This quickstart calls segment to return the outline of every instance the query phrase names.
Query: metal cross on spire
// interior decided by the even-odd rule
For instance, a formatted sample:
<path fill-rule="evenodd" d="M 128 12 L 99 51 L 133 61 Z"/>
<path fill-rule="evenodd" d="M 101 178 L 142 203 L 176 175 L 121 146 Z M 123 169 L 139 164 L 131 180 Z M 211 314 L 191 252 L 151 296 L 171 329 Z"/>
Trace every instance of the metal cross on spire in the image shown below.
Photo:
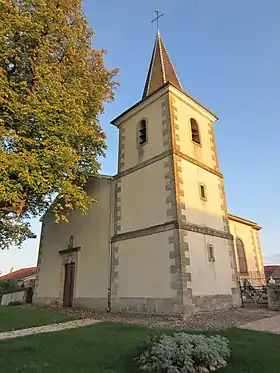
<path fill-rule="evenodd" d="M 156 17 L 150 22 L 152 23 L 156 22 L 157 26 L 157 31 L 159 34 L 159 18 L 163 16 L 164 14 L 165 13 L 160 13 L 160 10 L 156 9 L 153 11 L 156 13 Z"/>

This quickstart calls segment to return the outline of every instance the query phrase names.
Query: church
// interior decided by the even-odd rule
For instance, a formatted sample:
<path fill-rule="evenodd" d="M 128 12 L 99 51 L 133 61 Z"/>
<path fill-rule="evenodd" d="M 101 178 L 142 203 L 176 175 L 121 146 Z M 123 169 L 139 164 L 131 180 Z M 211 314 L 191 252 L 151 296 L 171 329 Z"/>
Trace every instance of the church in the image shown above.
<path fill-rule="evenodd" d="M 264 279 L 263 259 L 259 239 L 260 226 L 255 222 L 230 214 L 227 209 L 223 175 L 219 166 L 213 126 L 218 117 L 184 91 L 159 33 L 155 41 L 142 99 L 110 122 L 119 130 L 118 172 L 113 176 L 98 175 L 89 180 L 86 187 L 88 194 L 96 200 L 84 217 L 79 211 L 73 211 L 70 217 L 70 223 L 55 223 L 53 214 L 49 210 L 42 218 L 42 228 L 38 259 L 38 270 L 33 300 L 35 304 L 91 308 L 116 312 L 155 313 L 179 315 L 190 315 L 194 312 L 240 306 L 241 301 L 239 281 L 243 278 Z"/>

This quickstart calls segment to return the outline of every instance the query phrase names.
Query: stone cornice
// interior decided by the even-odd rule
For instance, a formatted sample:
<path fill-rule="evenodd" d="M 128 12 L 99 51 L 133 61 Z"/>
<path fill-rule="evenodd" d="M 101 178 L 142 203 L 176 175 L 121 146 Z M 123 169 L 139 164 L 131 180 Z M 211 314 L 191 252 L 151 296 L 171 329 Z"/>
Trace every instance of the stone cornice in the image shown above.
<path fill-rule="evenodd" d="M 182 221 L 173 221 L 169 222 L 152 226 L 142 229 L 125 232 L 120 233 L 115 235 L 111 238 L 111 242 L 116 242 L 131 239 L 154 234 L 175 229 L 180 229 L 210 236 L 214 236 L 227 239 L 232 240 L 233 238 L 231 234 L 227 232 L 214 229 L 210 227 L 190 223 Z"/>
<path fill-rule="evenodd" d="M 66 255 L 72 253 L 77 252 L 81 250 L 81 248 L 82 247 L 79 246 L 75 247 L 67 249 L 60 250 L 59 253 L 61 255 Z"/>

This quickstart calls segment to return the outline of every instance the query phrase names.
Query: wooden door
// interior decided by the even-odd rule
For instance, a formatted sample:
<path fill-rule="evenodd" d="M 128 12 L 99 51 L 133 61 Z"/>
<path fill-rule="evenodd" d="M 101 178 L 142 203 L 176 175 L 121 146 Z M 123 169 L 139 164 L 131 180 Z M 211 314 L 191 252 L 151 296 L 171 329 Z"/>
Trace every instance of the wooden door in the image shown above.
<path fill-rule="evenodd" d="M 75 270 L 75 263 L 69 263 L 65 265 L 65 272 L 64 285 L 63 302 L 63 306 L 66 307 L 72 307 L 73 299 L 74 286 Z"/>

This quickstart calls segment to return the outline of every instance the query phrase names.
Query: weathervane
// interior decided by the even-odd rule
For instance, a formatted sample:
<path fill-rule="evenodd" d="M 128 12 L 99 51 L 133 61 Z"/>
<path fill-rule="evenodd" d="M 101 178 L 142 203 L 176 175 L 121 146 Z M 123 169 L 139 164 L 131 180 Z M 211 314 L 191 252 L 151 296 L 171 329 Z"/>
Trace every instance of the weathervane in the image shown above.
<path fill-rule="evenodd" d="M 160 10 L 156 9 L 153 11 L 156 13 L 156 17 L 150 22 L 152 23 L 156 22 L 157 26 L 157 32 L 159 32 L 159 18 L 163 16 L 165 14 L 163 13 L 160 14 Z"/>

